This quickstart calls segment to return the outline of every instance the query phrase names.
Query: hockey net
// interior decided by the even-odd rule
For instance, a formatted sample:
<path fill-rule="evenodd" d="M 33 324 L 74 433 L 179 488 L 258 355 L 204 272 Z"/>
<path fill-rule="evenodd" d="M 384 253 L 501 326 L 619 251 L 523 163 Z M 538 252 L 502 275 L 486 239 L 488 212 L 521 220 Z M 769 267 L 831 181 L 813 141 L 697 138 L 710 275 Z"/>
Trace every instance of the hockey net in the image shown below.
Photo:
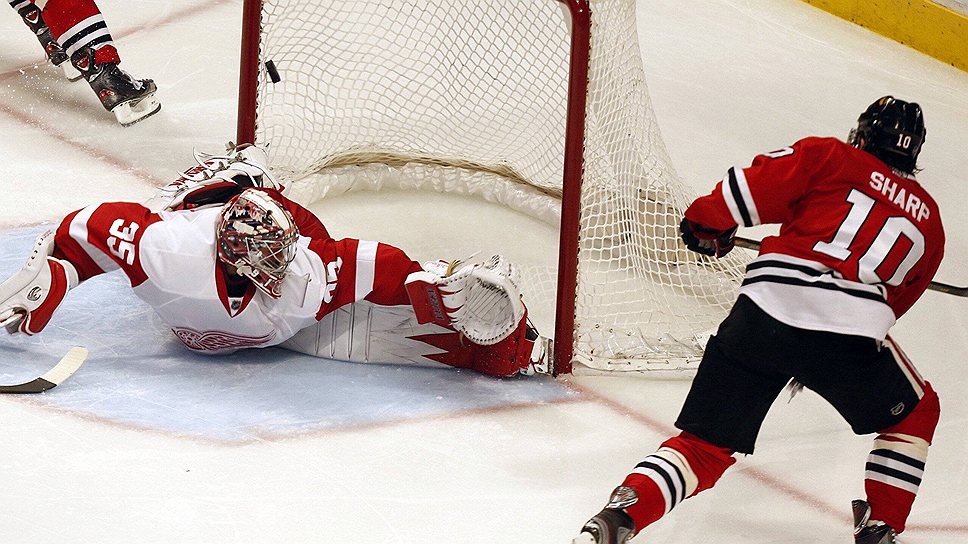
<path fill-rule="evenodd" d="M 685 250 L 678 237 L 678 221 L 692 197 L 672 167 L 652 111 L 636 35 L 635 0 L 425 0 L 417 3 L 398 0 L 245 0 L 238 141 L 267 144 L 272 167 L 288 182 L 290 196 L 304 204 L 358 190 L 446 191 L 498 202 L 561 227 L 558 265 L 530 270 L 523 290 L 532 314 L 552 315 L 559 371 L 570 372 L 572 360 L 590 369 L 675 374 L 695 367 L 706 341 L 733 302 L 745 259 L 735 253 L 722 260 L 707 259 Z"/>

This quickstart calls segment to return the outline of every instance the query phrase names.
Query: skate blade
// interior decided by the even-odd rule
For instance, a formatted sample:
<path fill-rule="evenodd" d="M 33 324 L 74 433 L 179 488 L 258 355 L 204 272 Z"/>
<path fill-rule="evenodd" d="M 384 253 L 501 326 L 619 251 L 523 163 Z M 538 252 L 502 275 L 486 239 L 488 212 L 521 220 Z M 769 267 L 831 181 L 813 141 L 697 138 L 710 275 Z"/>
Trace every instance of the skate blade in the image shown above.
<path fill-rule="evenodd" d="M 119 123 L 123 126 L 129 126 L 145 119 L 153 115 L 161 110 L 161 104 L 159 99 L 153 94 L 143 98 L 119 104 L 112 111 L 115 115 Z"/>
<path fill-rule="evenodd" d="M 70 61 L 65 61 L 59 65 L 65 77 L 71 82 L 77 81 L 83 78 L 83 74 L 74 67 Z"/>

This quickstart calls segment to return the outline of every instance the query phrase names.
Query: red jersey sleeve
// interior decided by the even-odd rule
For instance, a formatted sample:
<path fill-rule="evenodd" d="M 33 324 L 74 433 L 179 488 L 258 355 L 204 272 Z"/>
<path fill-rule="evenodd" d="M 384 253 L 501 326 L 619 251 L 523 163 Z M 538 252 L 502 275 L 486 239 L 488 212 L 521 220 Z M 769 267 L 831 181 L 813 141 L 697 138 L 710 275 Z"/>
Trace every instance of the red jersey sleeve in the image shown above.
<path fill-rule="evenodd" d="M 130 279 L 132 286 L 141 285 L 147 278 L 140 262 L 140 243 L 146 228 L 151 224 L 162 220 L 160 216 L 140 204 L 127 202 L 116 202 L 91 206 L 71 213 L 61 222 L 56 231 L 54 256 L 71 262 L 77 270 L 81 281 L 112 270 L 121 269 Z"/>
<path fill-rule="evenodd" d="M 894 311 L 896 316 L 899 317 L 906 313 L 921 296 L 928 287 L 937 272 L 943 258 L 945 238 L 943 230 L 939 227 L 933 235 L 928 251 L 919 265 L 914 267 L 911 274 L 907 277 L 901 286 L 888 289 L 887 298 L 889 304 Z"/>
<path fill-rule="evenodd" d="M 263 189 L 267 192 L 287 209 L 293 217 L 300 234 L 315 240 L 328 240 L 332 238 L 325 227 L 315 214 L 297 203 L 287 198 L 277 191 L 269 189 Z"/>
<path fill-rule="evenodd" d="M 685 217 L 692 221 L 711 228 L 724 231 L 737 225 L 748 227 L 764 224 L 783 223 L 791 218 L 797 202 L 808 190 L 813 180 L 822 175 L 821 171 L 838 148 L 823 138 L 806 138 L 788 147 L 756 156 L 749 168 L 731 168 L 710 194 L 699 198 L 686 210 Z"/>

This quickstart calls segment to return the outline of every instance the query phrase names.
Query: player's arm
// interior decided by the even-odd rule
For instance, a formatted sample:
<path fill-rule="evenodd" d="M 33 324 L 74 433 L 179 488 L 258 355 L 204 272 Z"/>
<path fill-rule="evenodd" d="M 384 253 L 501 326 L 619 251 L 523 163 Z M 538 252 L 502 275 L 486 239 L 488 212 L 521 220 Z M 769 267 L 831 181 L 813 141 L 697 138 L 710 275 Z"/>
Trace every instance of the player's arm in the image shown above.
<path fill-rule="evenodd" d="M 401 250 L 393 246 L 377 242 L 348 238 L 337 240 L 329 238 L 313 238 L 308 247 L 319 256 L 322 263 L 324 277 L 319 279 L 322 292 L 320 296 L 321 304 L 317 315 L 318 319 L 344 305 L 363 300 L 367 300 L 376 304 L 391 306 L 408 304 L 409 300 L 404 285 L 408 274 L 421 269 L 420 265 L 411 259 Z"/>
<path fill-rule="evenodd" d="M 683 239 L 689 249 L 711 256 L 723 256 L 732 249 L 737 226 L 751 227 L 762 224 L 781 223 L 790 218 L 796 201 L 804 194 L 819 168 L 827 162 L 830 151 L 822 139 L 808 138 L 786 148 L 757 156 L 748 168 L 731 167 L 711 193 L 695 200 L 686 210 L 680 228 Z"/>
<path fill-rule="evenodd" d="M 894 290 L 889 293 L 889 303 L 898 319 L 908 311 L 927 289 L 931 281 L 937 272 L 943 257 L 944 236 L 942 232 L 933 243 L 936 250 L 922 257 L 922 262 L 915 267 L 913 277 L 906 278 L 904 288 Z"/>
<path fill-rule="evenodd" d="M 38 238 L 30 256 L 22 269 L 0 285 L 0 323 L 11 333 L 22 332 L 30 335 L 40 333 L 48 323 L 70 289 L 92 276 L 120 268 L 127 274 L 133 286 L 147 279 L 138 259 L 139 244 L 146 226 L 162 219 L 143 206 L 133 203 L 106 203 L 85 208 L 68 215 L 55 231 L 49 231 Z"/>
<path fill-rule="evenodd" d="M 328 240 L 332 238 L 325 227 L 315 214 L 304 207 L 285 197 L 278 191 L 269 190 L 268 192 L 289 211 L 293 218 L 300 235 L 308 237 L 314 240 Z"/>
<path fill-rule="evenodd" d="M 31 335 L 41 332 L 65 297 L 68 291 L 79 283 L 78 274 L 74 266 L 70 262 L 53 256 L 54 246 L 54 234 L 49 230 L 37 239 L 31 253 L 22 269 L 0 285 L 0 322 L 10 334 L 21 332 Z"/>
<path fill-rule="evenodd" d="M 140 244 L 145 231 L 149 225 L 162 220 L 161 216 L 138 203 L 126 202 L 114 202 L 91 206 L 71 213 L 60 223 L 55 233 L 53 256 L 69 262 L 76 268 L 80 282 L 106 272 L 120 269 L 127 275 L 133 287 L 141 284 L 147 277 L 140 263 Z"/>

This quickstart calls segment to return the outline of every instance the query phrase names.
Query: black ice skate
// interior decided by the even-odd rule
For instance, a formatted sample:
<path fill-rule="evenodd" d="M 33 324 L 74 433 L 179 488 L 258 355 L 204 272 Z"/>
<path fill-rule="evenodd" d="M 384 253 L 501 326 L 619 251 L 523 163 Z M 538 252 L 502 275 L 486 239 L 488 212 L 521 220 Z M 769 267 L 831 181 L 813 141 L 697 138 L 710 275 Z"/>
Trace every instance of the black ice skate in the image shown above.
<path fill-rule="evenodd" d="M 160 111 L 161 103 L 155 95 L 157 88 L 151 79 L 135 79 L 126 72 L 120 69 L 116 63 L 108 63 L 96 64 L 94 58 L 94 49 L 86 48 L 72 56 L 72 63 L 84 76 L 97 95 L 104 108 L 114 114 L 121 125 L 126 126 L 136 123 Z"/>
<path fill-rule="evenodd" d="M 870 516 L 871 510 L 869 505 L 865 500 L 852 500 L 852 508 L 855 526 L 854 531 L 855 544 L 896 544 L 895 536 L 895 532 L 891 527 L 884 523 L 879 521 L 871 521 Z"/>
<path fill-rule="evenodd" d="M 26 25 L 34 32 L 43 48 L 48 59 L 54 66 L 61 68 L 65 76 L 71 81 L 75 81 L 81 78 L 82 74 L 68 61 L 68 56 L 60 45 L 53 37 L 42 17 L 41 12 L 35 5 L 30 4 L 18 11 Z"/>
<path fill-rule="evenodd" d="M 573 540 L 573 544 L 626 544 L 634 534 L 634 523 L 630 516 L 624 511 L 620 509 L 606 508 L 593 517 L 582 527 L 580 535 Z"/>

